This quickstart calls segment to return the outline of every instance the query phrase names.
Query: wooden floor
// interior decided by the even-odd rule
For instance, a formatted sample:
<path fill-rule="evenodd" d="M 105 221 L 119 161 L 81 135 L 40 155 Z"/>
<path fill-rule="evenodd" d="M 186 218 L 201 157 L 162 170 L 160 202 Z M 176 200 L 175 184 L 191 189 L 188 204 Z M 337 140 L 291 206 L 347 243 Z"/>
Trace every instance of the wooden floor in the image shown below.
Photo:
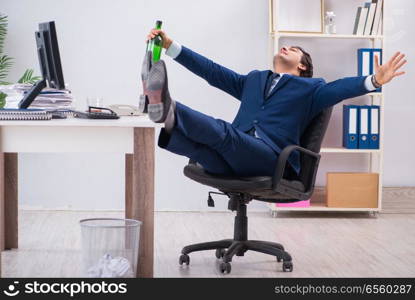
<path fill-rule="evenodd" d="M 415 201 L 413 191 L 397 189 L 391 191 L 396 201 L 391 203 L 390 198 L 384 196 L 386 209 L 375 218 L 363 213 L 279 213 L 277 218 L 272 218 L 266 213 L 249 213 L 249 238 L 280 242 L 293 257 L 294 271 L 290 273 L 283 273 L 281 265 L 273 257 L 263 254 L 249 252 L 243 257 L 235 257 L 232 263 L 232 273 L 225 277 L 415 277 Z M 30 211 L 22 209 L 19 213 L 20 230 L 19 249 L 2 252 L 2 277 L 81 277 L 80 234 L 79 219 L 91 217 L 123 217 L 121 212 Z M 178 260 L 181 248 L 187 244 L 232 237 L 233 231 L 233 213 L 224 213 L 158 212 L 155 218 L 155 277 L 222 277 L 217 268 L 218 263 L 213 251 L 194 253 L 190 254 L 191 262 L 189 267 L 179 267 Z"/>

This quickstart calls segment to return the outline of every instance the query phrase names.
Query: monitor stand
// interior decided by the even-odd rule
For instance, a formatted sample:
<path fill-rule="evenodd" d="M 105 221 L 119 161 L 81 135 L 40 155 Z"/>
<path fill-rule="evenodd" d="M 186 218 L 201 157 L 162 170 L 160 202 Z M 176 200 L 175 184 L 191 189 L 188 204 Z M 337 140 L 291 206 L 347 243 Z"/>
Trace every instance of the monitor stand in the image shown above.
<path fill-rule="evenodd" d="M 27 93 L 24 97 L 19 103 L 19 105 L 18 105 L 20 109 L 27 109 L 31 104 L 34 100 L 46 86 L 46 81 L 47 80 L 43 79 L 39 81 L 27 92 Z"/>

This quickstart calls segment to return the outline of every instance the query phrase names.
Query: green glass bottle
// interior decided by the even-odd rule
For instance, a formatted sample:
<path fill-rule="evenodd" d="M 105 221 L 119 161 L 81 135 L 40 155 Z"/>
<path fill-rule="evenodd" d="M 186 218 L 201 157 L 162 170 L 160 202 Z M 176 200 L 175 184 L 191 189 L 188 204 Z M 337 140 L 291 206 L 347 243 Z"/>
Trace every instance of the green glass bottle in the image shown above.
<path fill-rule="evenodd" d="M 163 41 L 161 36 L 159 35 L 158 35 L 155 37 L 147 43 L 147 51 L 151 51 L 152 53 L 153 62 L 155 63 L 156 62 L 160 59 L 162 50 Z M 161 29 L 162 23 L 162 21 L 158 20 L 156 23 L 155 29 Z"/>

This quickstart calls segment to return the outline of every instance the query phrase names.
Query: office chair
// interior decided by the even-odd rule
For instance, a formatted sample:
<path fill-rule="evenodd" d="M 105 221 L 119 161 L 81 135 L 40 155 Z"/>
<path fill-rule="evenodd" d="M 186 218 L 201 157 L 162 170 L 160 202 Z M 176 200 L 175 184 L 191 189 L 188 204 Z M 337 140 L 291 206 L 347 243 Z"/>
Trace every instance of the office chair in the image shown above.
<path fill-rule="evenodd" d="M 179 261 L 180 265 L 189 265 L 190 259 L 188 253 L 205 250 L 216 250 L 216 257 L 223 260 L 218 266 L 222 273 L 230 273 L 232 256 L 243 256 L 246 251 L 251 250 L 275 256 L 278 262 L 283 261 L 282 268 L 284 272 L 292 272 L 293 268 L 292 258 L 289 253 L 285 251 L 283 245 L 274 242 L 247 240 L 248 221 L 247 214 L 247 204 L 252 200 L 274 203 L 282 203 L 295 202 L 309 199 L 313 193 L 315 180 L 320 158 L 320 149 L 332 112 L 332 107 L 328 107 L 313 118 L 301 136 L 300 145 L 290 145 L 285 147 L 279 156 L 273 176 L 235 177 L 214 175 L 205 171 L 201 165 L 191 159 L 184 169 L 184 175 L 197 182 L 218 189 L 221 193 L 209 191 L 208 206 L 215 206 L 210 193 L 228 195 L 228 209 L 236 212 L 234 227 L 234 239 L 227 239 L 190 245 L 183 248 Z M 285 166 L 288 158 L 293 150 L 298 150 L 300 154 L 301 171 L 299 175 Z"/>

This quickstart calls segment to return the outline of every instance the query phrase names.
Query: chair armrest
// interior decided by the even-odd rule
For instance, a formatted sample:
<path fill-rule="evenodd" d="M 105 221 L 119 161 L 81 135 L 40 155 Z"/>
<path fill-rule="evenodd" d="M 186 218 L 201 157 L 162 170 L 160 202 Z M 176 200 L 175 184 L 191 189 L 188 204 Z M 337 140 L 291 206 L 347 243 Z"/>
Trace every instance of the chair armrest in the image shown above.
<path fill-rule="evenodd" d="M 321 155 L 297 145 L 289 145 L 283 149 L 279 156 L 273 178 L 273 190 L 277 190 L 280 181 L 283 177 L 288 158 L 294 150 L 298 150 L 304 154 L 308 155 L 314 159 L 314 163 L 313 167 L 309 170 L 309 174 L 307 174 L 307 179 L 306 192 L 308 192 L 310 187 L 309 185 L 314 181 L 318 166 Z"/>

